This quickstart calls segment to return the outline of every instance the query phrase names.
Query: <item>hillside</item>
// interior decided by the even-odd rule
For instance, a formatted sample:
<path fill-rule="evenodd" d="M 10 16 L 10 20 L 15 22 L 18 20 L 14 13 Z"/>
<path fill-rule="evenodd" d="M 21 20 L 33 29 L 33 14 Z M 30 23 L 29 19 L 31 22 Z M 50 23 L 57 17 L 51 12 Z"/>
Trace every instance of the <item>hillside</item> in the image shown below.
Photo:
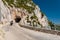
<path fill-rule="evenodd" d="M 1 15 L 1 20 L 3 23 L 4 24 L 9 22 L 13 20 L 13 22 L 16 18 L 16 16 L 19 16 L 21 18 L 21 22 L 20 20 L 19 24 L 32 26 L 41 28 L 50 29 L 51 29 L 47 18 L 45 14 L 42 12 L 38 6 L 39 5 L 37 5 L 31 0 L 0 0 L 0 5 L 1 3 L 0 9 L 1 7 L 1 13 L 0 13 L 2 16 Z"/>

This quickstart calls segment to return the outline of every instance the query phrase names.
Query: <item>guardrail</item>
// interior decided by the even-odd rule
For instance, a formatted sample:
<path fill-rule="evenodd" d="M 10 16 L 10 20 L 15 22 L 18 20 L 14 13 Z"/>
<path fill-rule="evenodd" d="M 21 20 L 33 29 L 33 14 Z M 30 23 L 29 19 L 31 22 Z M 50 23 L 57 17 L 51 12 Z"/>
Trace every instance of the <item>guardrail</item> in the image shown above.
<path fill-rule="evenodd" d="M 20 25 L 22 27 L 26 28 L 37 31 L 47 33 L 51 34 L 58 35 L 60 36 L 60 31 L 51 30 L 43 29 L 38 28 L 30 26 Z"/>

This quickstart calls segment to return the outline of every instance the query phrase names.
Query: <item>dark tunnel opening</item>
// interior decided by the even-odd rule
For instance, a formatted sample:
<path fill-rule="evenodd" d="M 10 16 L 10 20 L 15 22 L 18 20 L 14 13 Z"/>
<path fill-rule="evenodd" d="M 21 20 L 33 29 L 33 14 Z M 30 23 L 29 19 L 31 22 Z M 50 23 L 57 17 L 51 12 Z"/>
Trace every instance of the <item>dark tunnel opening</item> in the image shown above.
<path fill-rule="evenodd" d="M 16 16 L 15 21 L 17 23 L 19 23 L 21 20 L 22 19 L 18 16 Z"/>

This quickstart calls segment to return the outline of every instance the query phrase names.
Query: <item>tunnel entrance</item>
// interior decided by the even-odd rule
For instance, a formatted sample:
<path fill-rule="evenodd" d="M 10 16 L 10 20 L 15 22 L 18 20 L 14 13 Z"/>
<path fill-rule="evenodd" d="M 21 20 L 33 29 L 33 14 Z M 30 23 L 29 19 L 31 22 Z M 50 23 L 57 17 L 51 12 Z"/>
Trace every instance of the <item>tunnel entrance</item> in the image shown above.
<path fill-rule="evenodd" d="M 15 21 L 17 23 L 19 23 L 21 20 L 20 16 L 16 16 Z"/>

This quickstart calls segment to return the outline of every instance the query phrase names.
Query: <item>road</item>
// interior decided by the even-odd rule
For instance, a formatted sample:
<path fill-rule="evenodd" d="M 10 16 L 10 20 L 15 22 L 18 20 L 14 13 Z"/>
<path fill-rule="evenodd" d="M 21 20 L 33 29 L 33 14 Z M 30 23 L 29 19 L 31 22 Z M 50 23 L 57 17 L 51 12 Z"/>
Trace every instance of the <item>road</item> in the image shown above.
<path fill-rule="evenodd" d="M 41 32 L 35 31 L 28 29 L 20 27 L 19 25 L 15 23 L 16 24 L 11 25 L 13 26 L 7 25 L 4 27 L 1 28 L 4 30 L 5 35 L 4 36 L 4 40 L 60 40 L 60 36 L 51 34 Z"/>

